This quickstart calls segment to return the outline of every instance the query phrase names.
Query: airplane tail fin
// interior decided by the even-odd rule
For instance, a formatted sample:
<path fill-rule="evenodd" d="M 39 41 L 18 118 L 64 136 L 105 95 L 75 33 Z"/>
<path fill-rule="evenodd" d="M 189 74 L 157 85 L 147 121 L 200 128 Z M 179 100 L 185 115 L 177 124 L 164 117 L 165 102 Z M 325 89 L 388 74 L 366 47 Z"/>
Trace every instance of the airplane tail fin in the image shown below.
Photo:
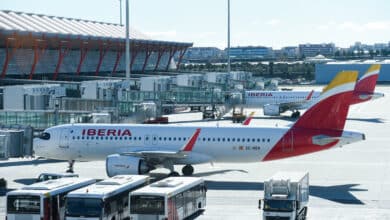
<path fill-rule="evenodd" d="M 356 92 L 364 93 L 368 93 L 370 94 L 374 93 L 375 88 L 377 80 L 378 79 L 381 66 L 380 64 L 374 64 L 369 67 L 369 68 L 365 73 L 365 74 L 361 76 L 361 77 L 356 84 L 355 89 Z"/>
<path fill-rule="evenodd" d="M 340 146 L 358 141 L 364 140 L 365 136 L 361 133 L 344 131 L 344 127 L 357 78 L 359 72 L 355 71 L 342 71 L 335 78 L 323 91 L 319 97 L 319 101 L 311 106 L 279 140 L 263 159 L 265 161 L 279 159 L 306 154 L 328 149 L 333 147 Z"/>
<path fill-rule="evenodd" d="M 253 114 L 254 116 L 255 112 L 251 112 L 247 118 L 243 121 L 242 125 L 246 126 L 250 124 L 250 123 L 253 118 Z"/>
<path fill-rule="evenodd" d="M 298 128 L 321 129 L 339 130 L 343 130 L 347 116 L 351 100 L 358 75 L 358 71 L 342 71 L 333 79 L 331 83 L 324 88 L 319 98 L 318 102 L 314 103 L 295 123 L 292 127 Z"/>
<path fill-rule="evenodd" d="M 306 98 L 306 101 L 309 101 L 311 99 L 314 92 L 314 90 L 312 90 L 308 95 Z"/>

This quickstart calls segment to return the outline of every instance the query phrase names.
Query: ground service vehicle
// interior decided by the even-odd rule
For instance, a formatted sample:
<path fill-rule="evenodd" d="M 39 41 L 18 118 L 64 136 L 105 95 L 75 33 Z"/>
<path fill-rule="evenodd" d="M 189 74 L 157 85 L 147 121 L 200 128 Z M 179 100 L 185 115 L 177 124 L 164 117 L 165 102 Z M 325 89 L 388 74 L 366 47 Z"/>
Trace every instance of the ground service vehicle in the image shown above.
<path fill-rule="evenodd" d="M 7 203 L 6 208 L 7 206 L 6 212 L 7 220 L 64 220 L 65 204 L 65 198 L 66 194 L 73 190 L 95 183 L 95 179 L 77 178 L 62 178 L 60 179 L 50 180 L 33 184 L 11 192 L 7 193 L 6 198 Z"/>
<path fill-rule="evenodd" d="M 114 219 L 116 220 L 129 219 L 129 192 L 146 184 L 148 180 L 148 176 L 138 175 L 118 175 L 113 177 L 74 191 L 70 193 L 66 196 L 66 203 L 65 220 L 110 220 Z"/>
<path fill-rule="evenodd" d="M 215 119 L 215 114 L 214 110 L 210 109 L 205 109 L 207 110 L 204 110 L 202 115 L 202 119 Z"/>
<path fill-rule="evenodd" d="M 161 220 L 165 219 L 174 220 L 180 220 L 188 217 L 196 213 L 204 208 L 206 204 L 206 187 L 203 179 L 192 177 L 169 177 L 169 178 L 153 183 L 130 193 L 130 219 L 135 220 L 152 219 Z"/>
<path fill-rule="evenodd" d="M 235 108 L 235 106 L 232 111 L 232 122 L 235 123 L 241 123 L 246 119 L 246 115 L 245 117 L 243 110 L 243 107 L 239 108 Z"/>
<path fill-rule="evenodd" d="M 306 218 L 307 210 L 307 206 L 309 199 L 309 174 L 306 172 L 278 172 L 269 179 L 264 182 L 264 193 L 263 218 L 264 220 L 283 219 L 285 220 L 304 219 Z M 259 207 L 261 210 L 261 199 L 259 202 Z"/>

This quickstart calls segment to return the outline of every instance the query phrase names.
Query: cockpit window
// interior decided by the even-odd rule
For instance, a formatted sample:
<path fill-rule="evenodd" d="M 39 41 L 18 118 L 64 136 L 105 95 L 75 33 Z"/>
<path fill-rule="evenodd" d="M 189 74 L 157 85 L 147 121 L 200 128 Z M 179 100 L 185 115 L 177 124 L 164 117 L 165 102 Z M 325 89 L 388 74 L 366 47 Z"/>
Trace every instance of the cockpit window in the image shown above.
<path fill-rule="evenodd" d="M 49 140 L 50 138 L 50 133 L 44 132 L 38 137 L 41 139 L 45 140 Z"/>

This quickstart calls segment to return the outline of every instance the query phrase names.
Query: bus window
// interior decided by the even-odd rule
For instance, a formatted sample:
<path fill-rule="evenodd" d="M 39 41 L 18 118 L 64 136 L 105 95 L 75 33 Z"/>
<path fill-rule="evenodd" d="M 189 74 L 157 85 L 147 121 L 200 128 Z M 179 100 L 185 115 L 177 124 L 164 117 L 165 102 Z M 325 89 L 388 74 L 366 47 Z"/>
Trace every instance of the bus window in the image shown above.
<path fill-rule="evenodd" d="M 102 200 L 100 199 L 86 198 L 67 198 L 66 201 L 66 216 L 73 217 L 82 217 L 80 216 L 87 217 L 99 217 L 101 216 L 102 204 Z"/>
<path fill-rule="evenodd" d="M 160 196 L 148 196 L 140 195 L 138 196 L 131 196 L 130 209 L 131 207 L 131 213 L 138 214 L 153 214 L 164 215 L 164 197 Z"/>
<path fill-rule="evenodd" d="M 40 214 L 40 197 L 38 196 L 34 196 L 22 195 L 20 196 L 8 196 L 7 203 L 7 212 L 10 213 L 16 213 L 35 214 Z"/>

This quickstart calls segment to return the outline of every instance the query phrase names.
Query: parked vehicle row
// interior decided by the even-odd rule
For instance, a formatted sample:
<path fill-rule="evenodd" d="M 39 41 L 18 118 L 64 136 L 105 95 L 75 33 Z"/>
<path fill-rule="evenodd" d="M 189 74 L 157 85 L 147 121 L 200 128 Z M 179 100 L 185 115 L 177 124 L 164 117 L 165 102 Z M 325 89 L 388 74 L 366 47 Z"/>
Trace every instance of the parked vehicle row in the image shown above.
<path fill-rule="evenodd" d="M 153 219 L 172 219 L 177 220 L 186 218 L 204 209 L 206 204 L 206 187 L 203 179 L 191 177 L 171 177 L 149 184 L 150 180 L 148 176 L 140 175 L 118 175 L 99 182 L 92 179 L 74 177 L 53 179 L 33 184 L 7 193 L 6 197 L 7 207 L 6 212 L 7 220 L 29 219 L 34 220 L 96 220 L 94 219 L 104 220 L 145 219 L 143 218 L 153 216 Z"/>

